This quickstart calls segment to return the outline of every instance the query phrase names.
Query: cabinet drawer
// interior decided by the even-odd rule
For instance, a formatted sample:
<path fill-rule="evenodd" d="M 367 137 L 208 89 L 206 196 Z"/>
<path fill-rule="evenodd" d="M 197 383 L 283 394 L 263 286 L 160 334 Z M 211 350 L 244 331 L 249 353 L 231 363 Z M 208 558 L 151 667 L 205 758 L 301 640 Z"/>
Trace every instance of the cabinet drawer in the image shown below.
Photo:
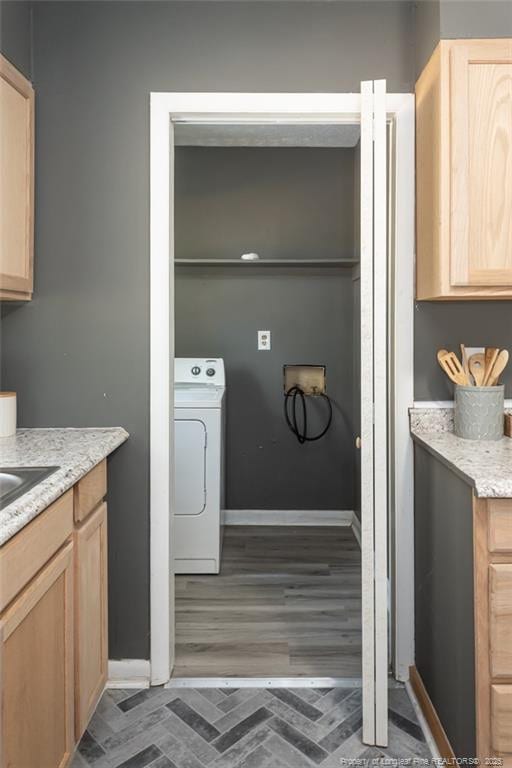
<path fill-rule="evenodd" d="M 80 522 L 85 519 L 102 500 L 106 496 L 107 486 L 106 458 L 97 465 L 75 485 L 74 510 L 75 522 Z"/>
<path fill-rule="evenodd" d="M 512 753 L 512 685 L 493 685 L 491 689 L 491 704 L 492 708 L 491 723 L 492 733 L 491 737 L 493 750 L 502 753 Z"/>
<path fill-rule="evenodd" d="M 491 564 L 489 568 L 489 626 L 490 648 L 490 661 L 491 677 L 496 678 L 512 676 L 512 564 Z"/>
<path fill-rule="evenodd" d="M 512 552 L 512 499 L 498 499 L 487 501 L 489 513 L 488 522 L 488 546 L 490 552 Z"/>
<path fill-rule="evenodd" d="M 72 488 L 41 513 L 22 530 L 0 548 L 0 612 L 25 587 L 32 578 L 50 559 L 73 531 L 73 493 Z"/>

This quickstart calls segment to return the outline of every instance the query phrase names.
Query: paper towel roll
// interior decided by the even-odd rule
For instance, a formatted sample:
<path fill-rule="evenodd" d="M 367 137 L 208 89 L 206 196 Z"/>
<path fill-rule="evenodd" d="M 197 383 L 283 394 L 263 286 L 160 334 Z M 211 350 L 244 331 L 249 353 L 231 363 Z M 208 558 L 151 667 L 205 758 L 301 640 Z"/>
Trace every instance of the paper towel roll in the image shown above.
<path fill-rule="evenodd" d="M 0 392 L 0 437 L 7 437 L 15 435 L 16 431 L 16 392 Z"/>

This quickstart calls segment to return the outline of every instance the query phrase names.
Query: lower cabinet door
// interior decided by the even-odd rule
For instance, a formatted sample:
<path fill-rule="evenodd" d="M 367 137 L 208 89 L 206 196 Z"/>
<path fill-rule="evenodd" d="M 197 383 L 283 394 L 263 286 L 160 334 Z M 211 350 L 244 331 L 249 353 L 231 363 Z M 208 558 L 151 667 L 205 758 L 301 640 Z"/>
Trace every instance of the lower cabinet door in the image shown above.
<path fill-rule="evenodd" d="M 512 564 L 504 563 L 500 564 L 490 564 L 489 569 L 489 627 L 490 649 L 490 663 L 491 677 L 495 679 L 502 678 L 510 679 L 512 675 Z"/>
<path fill-rule="evenodd" d="M 507 756 L 512 759 L 512 685 L 493 685 L 491 689 L 491 715 L 492 737 L 492 746 L 493 750 L 503 756 Z M 507 766 L 511 764 L 512 760 L 506 760 L 503 764 Z"/>
<path fill-rule="evenodd" d="M 75 736 L 78 741 L 83 733 L 105 686 L 107 675 L 108 650 L 107 607 L 107 506 L 103 502 L 75 531 Z"/>
<path fill-rule="evenodd" d="M 1 718 L 2 741 L 0 763 L 3 768 L 64 768 L 70 759 L 74 747 L 73 716 L 73 546 L 70 541 L 57 553 L 2 614 L 0 621 Z"/>

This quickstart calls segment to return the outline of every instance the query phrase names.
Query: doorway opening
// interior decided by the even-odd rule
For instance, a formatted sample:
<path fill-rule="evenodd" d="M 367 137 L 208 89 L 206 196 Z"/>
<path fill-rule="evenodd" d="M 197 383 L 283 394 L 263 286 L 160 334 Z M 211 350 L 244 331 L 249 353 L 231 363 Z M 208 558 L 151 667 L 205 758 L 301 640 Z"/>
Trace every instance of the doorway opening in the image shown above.
<path fill-rule="evenodd" d="M 174 134 L 175 332 L 175 503 L 174 514 L 175 590 L 175 659 L 173 678 L 263 677 L 348 678 L 361 680 L 361 573 L 359 487 L 360 481 L 355 442 L 360 433 L 359 414 L 359 232 L 360 129 L 358 125 L 256 124 L 184 124 L 176 125 Z M 293 364 L 311 375 L 318 365 L 318 395 L 310 395 Z M 217 361 L 223 361 L 225 394 L 220 402 L 200 395 L 219 391 Z M 285 401 L 285 396 L 297 382 L 303 384 Z"/>
<path fill-rule="evenodd" d="M 382 612 L 387 610 L 387 586 L 383 599 L 375 601 L 373 582 L 376 542 L 389 539 L 392 548 L 388 571 L 392 610 L 393 672 L 398 679 L 406 679 L 412 656 L 411 564 L 412 550 L 410 546 L 412 473 L 407 409 L 412 403 L 412 302 L 414 186 L 414 129 L 413 98 L 407 96 L 381 96 L 380 152 L 386 143 L 386 119 L 391 137 L 389 144 L 393 164 L 390 168 L 390 206 L 373 218 L 367 212 L 375 210 L 373 196 L 375 151 L 372 146 L 374 125 L 373 94 L 368 89 L 360 95 L 320 94 L 152 94 L 151 125 L 151 329 L 151 675 L 153 683 L 166 682 L 171 678 L 172 669 L 179 661 L 179 650 L 175 641 L 180 639 L 180 626 L 175 626 L 174 599 L 175 580 L 171 557 L 176 556 L 174 516 L 169 513 L 174 504 L 171 483 L 176 475 L 174 461 L 173 377 L 172 364 L 175 356 L 174 339 L 174 311 L 180 300 L 178 291 L 180 280 L 198 281 L 199 270 L 218 270 L 218 265 L 199 263 L 202 256 L 192 255 L 193 263 L 177 263 L 176 294 L 174 294 L 174 258 L 179 259 L 175 239 L 178 222 L 174 219 L 175 171 L 180 147 L 173 146 L 181 123 L 207 131 L 211 125 L 236 126 L 242 125 L 289 126 L 296 123 L 303 127 L 313 125 L 327 128 L 332 124 L 359 126 L 366 131 L 364 161 L 361 178 L 367 188 L 361 191 L 361 201 L 366 207 L 360 218 L 366 232 L 365 253 L 373 252 L 373 236 L 383 222 L 391 223 L 392 238 L 383 244 L 380 237 L 378 248 L 389 251 L 390 258 L 384 269 L 392 290 L 384 296 L 387 308 L 384 325 L 391 333 L 370 332 L 378 353 L 383 355 L 391 398 L 380 417 L 391 426 L 389 442 L 381 443 L 389 459 L 389 499 L 376 498 L 373 473 L 370 480 L 373 489 L 370 496 L 368 483 L 361 486 L 368 492 L 362 502 L 363 579 L 372 591 L 366 593 L 366 611 L 362 616 L 363 680 L 363 729 L 366 743 L 384 743 L 388 648 L 387 637 L 375 634 L 375 627 L 382 627 Z M 306 269 L 306 264 L 293 268 L 291 264 L 267 264 L 262 257 L 258 264 L 222 264 L 223 269 L 255 271 L 257 280 L 263 279 L 265 270 L 274 270 L 267 283 L 266 295 L 272 299 L 272 291 L 278 283 L 279 269 L 294 270 L 294 282 L 299 282 L 298 272 Z M 360 307 L 367 307 L 368 295 L 374 307 L 374 297 L 383 286 L 374 287 L 373 266 L 367 261 L 365 291 Z M 323 509 L 321 503 L 299 505 L 293 512 L 356 512 L 356 509 Z M 246 533 L 242 541 L 234 537 L 230 544 L 234 554 L 255 543 Z M 277 543 L 277 526 L 271 525 L 269 538 L 259 537 L 259 547 L 267 552 L 271 542 Z M 363 416 L 368 434 L 374 442 L 367 391 L 362 397 L 366 410 Z M 198 356 L 206 362 L 220 357 L 208 357 L 212 352 L 176 350 L 188 359 Z M 363 427 L 363 465 L 373 467 L 373 455 L 368 463 L 369 440 L 365 440 Z M 333 269 L 332 285 L 344 279 L 336 275 L 347 266 L 328 264 L 327 269 Z M 390 515 L 374 519 L 375 502 L 390 509 Z M 324 365 L 320 359 L 287 359 L 281 362 Z M 351 527 L 345 523 L 336 527 L 337 536 L 342 531 L 351 535 Z M 188 584 L 177 582 L 179 602 L 181 592 L 186 593 Z M 364 354 L 368 354 L 368 326 L 360 336 L 367 341 Z M 352 292 L 357 288 L 357 275 L 350 275 Z M 311 552 L 314 525 L 309 529 L 308 548 Z M 290 526 L 302 536 L 308 527 Z M 232 509 L 233 514 L 247 512 L 246 506 Z M 386 565 L 381 558 L 379 566 L 385 578 Z M 361 309 L 362 315 L 374 322 L 374 316 Z M 233 528 L 230 533 L 244 536 L 244 531 Z M 252 278 L 247 271 L 242 279 L 249 284 Z M 208 277 L 209 288 L 220 278 Z M 307 267 L 321 272 L 319 262 Z M 253 484 L 255 499 L 262 490 Z M 321 551 L 328 552 L 327 544 L 322 540 Z M 237 523 L 236 516 L 230 520 L 228 511 L 226 522 Z M 350 519 L 357 531 L 357 515 Z M 253 328 L 266 334 L 271 328 Z M 191 631 L 184 621 L 181 628 L 185 632 Z M 371 505 L 371 517 L 364 514 L 365 504 L 367 511 Z M 211 314 L 212 322 L 223 315 Z M 230 375 L 227 379 L 229 399 L 230 378 L 237 380 Z M 277 512 L 269 509 L 262 503 L 261 510 Z M 372 357 L 370 376 L 374 380 Z M 237 493 L 235 485 L 227 494 Z M 270 351 L 260 351 L 260 355 L 270 355 Z M 274 251 L 270 258 L 279 262 Z M 256 552 L 254 562 L 262 556 Z M 376 538 L 376 522 L 380 532 Z M 252 526 L 240 525 L 245 530 Z M 287 256 L 285 262 L 294 260 Z M 354 418 L 353 408 L 349 418 Z M 364 390 L 365 379 L 361 377 Z"/>

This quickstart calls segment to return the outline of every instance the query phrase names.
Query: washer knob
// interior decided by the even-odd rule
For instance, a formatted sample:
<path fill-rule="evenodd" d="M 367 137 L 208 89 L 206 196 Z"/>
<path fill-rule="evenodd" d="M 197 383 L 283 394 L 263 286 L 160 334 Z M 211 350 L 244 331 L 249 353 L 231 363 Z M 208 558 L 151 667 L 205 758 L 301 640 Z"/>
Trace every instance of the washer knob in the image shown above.
<path fill-rule="evenodd" d="M 191 373 L 195 376 L 199 375 L 201 371 L 201 369 L 199 366 L 195 366 L 191 368 Z"/>
<path fill-rule="evenodd" d="M 211 368 L 208 368 L 206 371 L 206 375 L 210 377 L 214 376 L 216 372 L 215 369 Z"/>

